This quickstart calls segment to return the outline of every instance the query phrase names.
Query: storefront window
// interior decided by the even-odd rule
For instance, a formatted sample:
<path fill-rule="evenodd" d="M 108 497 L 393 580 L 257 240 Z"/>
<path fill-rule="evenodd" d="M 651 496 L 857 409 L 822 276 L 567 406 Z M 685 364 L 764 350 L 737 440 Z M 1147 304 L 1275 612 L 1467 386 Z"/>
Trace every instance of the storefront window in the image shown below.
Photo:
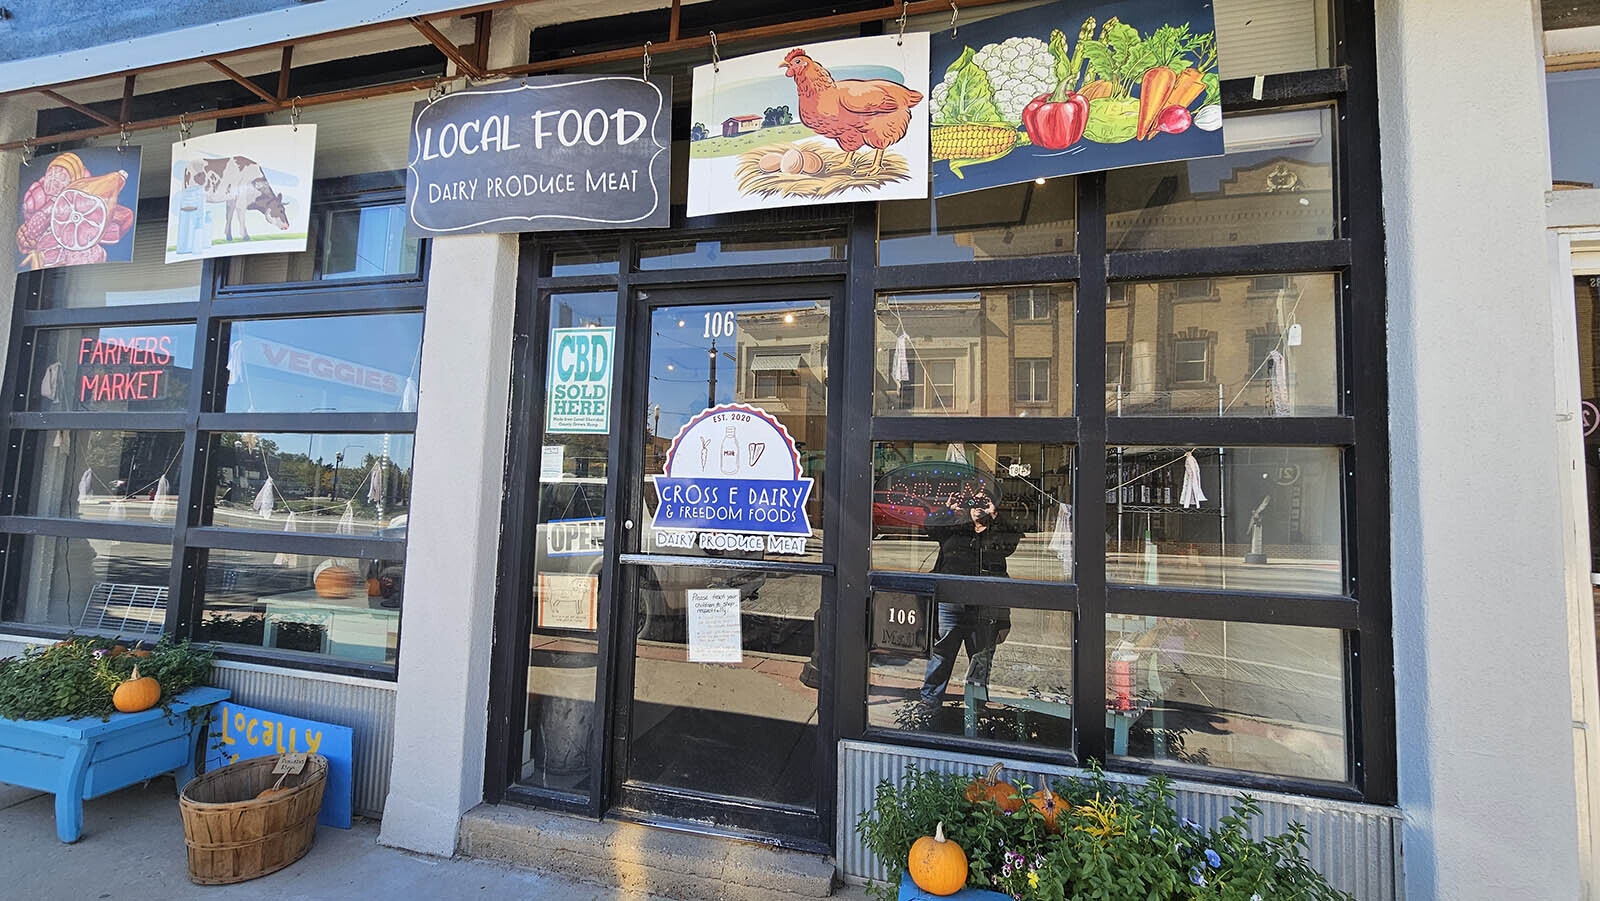
<path fill-rule="evenodd" d="M 194 375 L 194 325 L 151 324 L 138 326 L 62 329 L 34 332 L 35 343 L 27 393 L 28 410 L 43 412 L 89 411 L 100 412 L 150 412 L 183 410 L 187 405 L 189 387 Z"/>
<path fill-rule="evenodd" d="M 401 538 L 406 536 L 411 482 L 412 437 L 408 434 L 268 434 L 225 432 L 212 435 L 207 492 L 214 501 L 209 525 L 240 529 Z"/>
<path fill-rule="evenodd" d="M 871 656 L 867 704 L 868 727 L 941 734 L 1062 750 L 1073 748 L 1073 655 L 1074 617 L 1071 612 L 973 605 L 937 604 L 929 659 L 875 651 Z"/>
<path fill-rule="evenodd" d="M 718 238 L 695 241 L 683 241 L 646 245 L 639 249 L 638 269 L 645 271 L 682 268 L 728 266 L 751 266 L 844 260 L 846 256 L 845 232 L 841 229 L 826 229 L 809 234 L 788 232 L 770 236 L 751 235 L 739 238 Z"/>
<path fill-rule="evenodd" d="M 405 213 L 402 204 L 385 205 L 332 207 L 314 211 L 310 219 L 306 251 L 292 254 L 266 254 L 235 257 L 228 263 L 228 284 L 233 285 L 250 285 L 396 277 L 419 277 L 421 239 L 405 236 Z"/>
<path fill-rule="evenodd" d="M 535 534 L 532 632 L 529 641 L 527 707 L 519 778 L 527 784 L 558 791 L 584 791 L 594 771 L 591 755 L 597 651 L 596 642 L 601 585 L 609 464 L 609 424 L 591 424 L 591 432 L 545 431 L 540 449 Z M 562 292 L 549 297 L 548 335 L 559 329 L 603 329 L 616 327 L 616 292 Z M 550 422 L 555 400 L 547 395 L 540 404 L 542 421 Z M 617 367 L 607 387 L 616 384 Z"/>
<path fill-rule="evenodd" d="M 1072 580 L 1074 550 L 1071 506 L 1073 457 L 1071 446 L 985 442 L 925 443 L 881 442 L 874 443 L 874 487 L 871 516 L 872 546 L 871 566 L 874 570 L 935 573 L 1059 582 Z"/>
<path fill-rule="evenodd" d="M 143 213 L 136 225 L 132 261 L 123 264 L 76 266 L 46 270 L 41 300 L 44 308 L 93 308 L 165 303 L 192 303 L 199 300 L 202 266 L 199 260 L 165 264 L 166 204 L 161 202 L 156 213 L 157 205 L 141 203 Z"/>
<path fill-rule="evenodd" d="M 395 663 L 404 581 L 404 564 L 402 560 L 345 558 L 314 555 L 213 549 L 205 569 L 205 598 L 198 635 L 203 640 L 313 654 L 350 661 L 383 664 Z"/>
<path fill-rule="evenodd" d="M 88 633 L 159 637 L 165 620 L 173 553 L 171 545 L 110 539 L 30 535 L 14 540 L 21 552 L 9 563 L 18 567 L 17 594 L 8 596 L 0 609 L 6 621 Z"/>
<path fill-rule="evenodd" d="M 173 523 L 181 477 L 180 461 L 184 442 L 183 433 L 94 430 L 59 430 L 22 433 L 21 444 L 27 448 L 29 462 L 17 494 L 19 514 L 101 521 Z"/>
<path fill-rule="evenodd" d="M 228 375 L 224 409 L 228 412 L 414 412 L 417 398 L 423 317 L 419 312 L 375 315 L 239 321 L 228 323 L 223 335 L 228 347 Z"/>
<path fill-rule="evenodd" d="M 1020 257 L 1073 252 L 1076 241 L 1076 179 L 1066 177 L 1019 184 L 936 199 L 885 202 L 879 205 L 879 265 L 911 265 Z"/>
<path fill-rule="evenodd" d="M 1288 274 L 1113 284 L 1107 315 L 1106 411 L 1112 416 L 1332 416 L 1339 412 L 1336 277 L 1324 274 Z"/>
<path fill-rule="evenodd" d="M 1298 594 L 1343 594 L 1344 585 L 1343 473 L 1340 451 L 1331 448 L 1245 447 L 1211 448 L 1155 447 L 1109 447 L 1106 462 L 1106 572 L 1109 583 Z"/>
<path fill-rule="evenodd" d="M 1308 109 L 1283 112 L 1230 116 L 1224 122 L 1227 156 L 1114 170 L 1107 174 L 1107 245 L 1111 251 L 1261 244 L 1281 242 L 1326 240 L 1338 236 L 1338 211 L 1334 199 L 1334 147 L 1330 109 Z"/>
<path fill-rule="evenodd" d="M 874 411 L 877 415 L 1004 416 L 1061 416 L 1073 413 L 1072 371 L 1076 292 L 1071 284 L 1012 287 L 879 296 L 876 308 L 876 379 L 874 387 Z"/>
<path fill-rule="evenodd" d="M 1343 639 L 1338 630 L 1209 620 L 1113 615 L 1107 619 L 1107 741 L 1115 754 L 1302 778 L 1339 781 L 1347 779 L 1346 684 Z"/>

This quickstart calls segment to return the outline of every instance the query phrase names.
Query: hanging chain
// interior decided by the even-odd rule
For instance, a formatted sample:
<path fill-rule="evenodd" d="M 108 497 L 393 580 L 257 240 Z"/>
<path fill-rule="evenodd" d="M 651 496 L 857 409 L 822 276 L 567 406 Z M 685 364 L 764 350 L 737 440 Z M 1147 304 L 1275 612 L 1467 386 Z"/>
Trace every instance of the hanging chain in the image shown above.
<path fill-rule="evenodd" d="M 185 118 L 185 114 L 180 113 L 178 117 L 178 125 L 180 136 L 180 142 L 186 143 L 192 132 L 192 124 L 188 123 Z"/>
<path fill-rule="evenodd" d="M 22 151 L 22 161 L 24 166 L 30 166 L 35 156 L 34 138 L 24 139 L 21 149 Z"/>
<path fill-rule="evenodd" d="M 903 46 L 904 35 L 907 23 L 909 8 L 909 0 L 902 0 L 902 10 L 898 20 L 898 28 L 897 45 Z"/>
<path fill-rule="evenodd" d="M 720 59 L 717 36 L 714 31 L 709 31 L 712 52 L 713 68 L 714 72 L 720 72 Z"/>
<path fill-rule="evenodd" d="M 301 116 L 301 110 L 299 104 L 300 97 L 296 96 L 291 102 L 290 119 L 290 123 L 293 131 L 298 131 L 298 123 Z"/>
<path fill-rule="evenodd" d="M 950 5 L 952 12 L 950 23 L 951 37 L 953 40 L 956 36 L 958 31 L 957 24 L 959 12 L 955 0 L 951 0 Z"/>
<path fill-rule="evenodd" d="M 647 81 L 649 80 L 651 64 L 651 56 L 650 49 L 652 42 L 647 40 L 644 44 L 642 63 L 642 80 Z"/>
<path fill-rule="evenodd" d="M 125 152 L 130 142 L 130 134 L 126 123 L 119 124 L 119 142 L 117 146 L 118 152 Z"/>

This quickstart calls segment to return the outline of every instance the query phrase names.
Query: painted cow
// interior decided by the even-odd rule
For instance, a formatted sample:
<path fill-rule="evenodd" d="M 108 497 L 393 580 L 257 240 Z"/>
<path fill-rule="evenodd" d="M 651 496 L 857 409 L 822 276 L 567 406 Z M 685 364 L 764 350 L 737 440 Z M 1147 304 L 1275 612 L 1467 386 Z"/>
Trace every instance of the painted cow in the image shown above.
<path fill-rule="evenodd" d="M 191 160 L 184 174 L 183 187 L 202 187 L 206 203 L 222 203 L 226 205 L 225 240 L 233 241 L 232 230 L 235 220 L 239 224 L 242 240 L 250 240 L 246 219 L 246 210 L 257 210 L 280 230 L 287 230 L 289 225 L 282 194 L 274 192 L 260 165 L 251 159 L 240 156 Z"/>

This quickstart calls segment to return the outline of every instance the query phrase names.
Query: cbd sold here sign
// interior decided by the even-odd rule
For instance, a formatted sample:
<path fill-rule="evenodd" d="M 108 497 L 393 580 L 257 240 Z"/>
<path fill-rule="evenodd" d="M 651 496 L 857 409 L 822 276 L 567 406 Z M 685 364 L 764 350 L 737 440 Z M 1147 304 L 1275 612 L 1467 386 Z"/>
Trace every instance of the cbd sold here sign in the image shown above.
<path fill-rule="evenodd" d="M 596 327 L 592 328 L 555 328 L 551 332 L 549 385 L 546 430 L 552 432 L 579 433 L 608 433 L 611 401 L 614 327 Z"/>

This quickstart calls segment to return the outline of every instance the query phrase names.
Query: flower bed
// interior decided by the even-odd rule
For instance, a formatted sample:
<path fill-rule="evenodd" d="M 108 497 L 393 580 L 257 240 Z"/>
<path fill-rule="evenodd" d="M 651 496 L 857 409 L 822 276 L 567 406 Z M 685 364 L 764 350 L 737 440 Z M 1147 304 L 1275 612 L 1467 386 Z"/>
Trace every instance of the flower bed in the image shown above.
<path fill-rule="evenodd" d="M 1039 789 L 1001 779 L 998 763 L 989 773 L 966 776 L 929 772 L 910 765 L 898 783 L 886 780 L 877 786 L 873 803 L 856 825 L 867 847 L 897 875 L 909 864 L 912 878 L 919 877 L 917 857 L 930 846 L 913 844 L 939 830 L 966 854 L 966 887 L 1000 892 L 1019 901 L 1065 901 L 1069 899 L 1208 899 L 1333 901 L 1350 897 L 1332 888 L 1305 859 L 1306 833 L 1299 823 L 1280 835 L 1253 840 L 1248 830 L 1259 809 L 1254 801 L 1245 795 L 1231 813 L 1209 828 L 1182 818 L 1174 811 L 1171 781 L 1157 775 L 1145 786 L 1109 783 L 1098 770 Z M 885 901 L 899 896 L 900 875 L 889 884 L 869 886 L 869 892 Z"/>

